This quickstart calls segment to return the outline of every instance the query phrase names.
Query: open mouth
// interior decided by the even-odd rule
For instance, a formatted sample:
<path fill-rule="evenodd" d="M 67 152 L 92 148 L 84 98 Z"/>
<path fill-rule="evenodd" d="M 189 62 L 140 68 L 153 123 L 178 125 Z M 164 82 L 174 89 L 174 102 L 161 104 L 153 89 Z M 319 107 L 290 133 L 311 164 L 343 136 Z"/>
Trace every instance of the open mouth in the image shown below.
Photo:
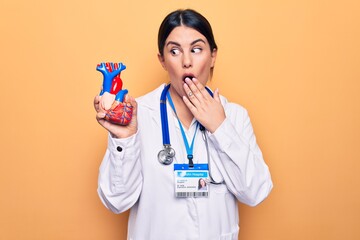
<path fill-rule="evenodd" d="M 192 75 L 184 75 L 183 80 L 185 83 L 185 79 L 188 78 L 191 80 L 195 77 Z"/>

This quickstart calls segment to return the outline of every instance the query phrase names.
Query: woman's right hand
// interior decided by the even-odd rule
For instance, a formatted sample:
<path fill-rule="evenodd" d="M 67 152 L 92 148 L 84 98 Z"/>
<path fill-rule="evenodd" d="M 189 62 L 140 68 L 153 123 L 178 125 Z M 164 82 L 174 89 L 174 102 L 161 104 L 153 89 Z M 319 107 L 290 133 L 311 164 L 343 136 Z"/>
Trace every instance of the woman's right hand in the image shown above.
<path fill-rule="evenodd" d="M 125 103 L 129 103 L 133 108 L 133 112 L 131 121 L 128 125 L 124 126 L 116 124 L 114 124 L 106 120 L 105 117 L 106 112 L 101 106 L 100 102 L 101 96 L 97 95 L 94 99 L 94 107 L 97 113 L 96 118 L 99 124 L 109 131 L 113 137 L 118 138 L 125 138 L 129 137 L 137 132 L 137 103 L 134 98 L 128 95 L 126 95 L 124 101 Z"/>

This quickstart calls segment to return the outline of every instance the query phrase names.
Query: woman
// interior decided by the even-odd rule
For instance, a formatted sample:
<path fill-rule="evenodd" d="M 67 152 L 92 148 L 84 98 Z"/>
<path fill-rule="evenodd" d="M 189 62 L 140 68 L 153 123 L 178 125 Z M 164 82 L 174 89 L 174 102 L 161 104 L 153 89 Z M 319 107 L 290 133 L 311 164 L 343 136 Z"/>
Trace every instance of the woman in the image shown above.
<path fill-rule="evenodd" d="M 99 105 L 100 97 L 95 97 L 94 103 L 98 121 L 109 133 L 107 150 L 100 168 L 98 193 L 105 206 L 115 213 L 120 213 L 130 209 L 128 232 L 128 239 L 139 240 L 145 239 L 164 240 L 205 239 L 238 239 L 239 225 L 237 200 L 251 206 L 257 205 L 267 197 L 272 188 L 270 173 L 257 144 L 247 111 L 243 107 L 229 102 L 215 90 L 211 95 L 205 87 L 211 77 L 217 54 L 217 48 L 210 24 L 204 17 L 195 11 L 189 9 L 175 11 L 166 16 L 159 29 L 158 42 L 159 51 L 158 59 L 169 76 L 170 85 L 163 85 L 135 101 L 132 97 L 127 96 L 125 100 L 135 107 L 131 123 L 126 127 L 111 124 L 104 119 L 104 114 Z M 158 150 L 163 150 L 162 119 L 165 115 L 168 119 L 168 130 L 171 141 L 171 146 L 177 153 L 162 160 Z M 196 190 L 197 181 L 193 182 L 193 176 L 207 177 L 210 182 L 207 191 L 200 194 Z M 160 117 L 160 100 L 162 96 L 162 106 L 166 107 L 164 115 Z M 210 172 L 206 170 L 211 166 Z"/>
<path fill-rule="evenodd" d="M 198 182 L 198 189 L 201 190 L 207 190 L 207 188 L 206 181 L 202 178 L 200 178 Z"/>

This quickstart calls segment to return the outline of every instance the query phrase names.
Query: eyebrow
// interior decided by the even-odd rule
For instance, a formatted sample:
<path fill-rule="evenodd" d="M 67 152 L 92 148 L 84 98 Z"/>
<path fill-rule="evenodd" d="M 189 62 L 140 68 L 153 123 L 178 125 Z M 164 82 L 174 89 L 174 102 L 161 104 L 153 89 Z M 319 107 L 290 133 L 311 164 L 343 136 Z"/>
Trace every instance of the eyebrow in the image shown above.
<path fill-rule="evenodd" d="M 205 44 L 207 43 L 202 39 L 197 39 L 193 41 L 193 43 L 192 41 L 190 45 L 193 45 L 199 42 L 203 42 Z M 169 41 L 166 45 L 167 46 L 171 44 L 178 46 L 182 46 L 178 43 L 173 41 Z"/>

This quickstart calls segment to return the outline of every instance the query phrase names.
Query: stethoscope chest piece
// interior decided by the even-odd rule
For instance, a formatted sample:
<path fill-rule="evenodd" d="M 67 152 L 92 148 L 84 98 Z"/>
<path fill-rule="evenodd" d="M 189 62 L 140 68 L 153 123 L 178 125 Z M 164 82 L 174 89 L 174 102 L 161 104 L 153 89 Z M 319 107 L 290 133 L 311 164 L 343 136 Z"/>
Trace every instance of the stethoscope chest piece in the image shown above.
<path fill-rule="evenodd" d="M 159 152 L 158 155 L 158 161 L 162 164 L 166 165 L 170 165 L 173 161 L 173 159 L 175 155 L 175 150 L 169 145 L 164 145 L 164 149 Z"/>

